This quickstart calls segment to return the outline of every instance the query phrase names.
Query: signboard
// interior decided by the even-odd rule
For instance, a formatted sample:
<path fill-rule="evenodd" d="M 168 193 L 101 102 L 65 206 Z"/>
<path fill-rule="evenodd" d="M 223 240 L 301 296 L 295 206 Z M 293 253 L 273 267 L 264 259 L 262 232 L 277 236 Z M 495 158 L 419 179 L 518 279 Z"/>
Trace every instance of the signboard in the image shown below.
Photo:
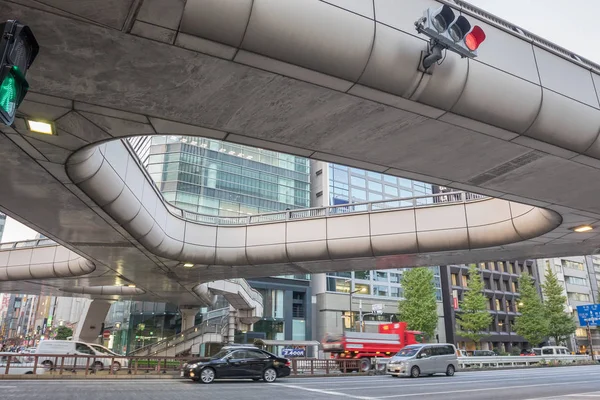
<path fill-rule="evenodd" d="M 384 308 L 383 304 L 372 304 L 372 312 L 375 314 L 382 314 L 383 312 L 383 308 Z"/>
<path fill-rule="evenodd" d="M 305 357 L 306 353 L 306 352 L 304 348 L 286 348 L 282 349 L 282 356 L 285 357 Z"/>
<path fill-rule="evenodd" d="M 104 339 L 109 339 L 111 335 L 111 331 L 107 329 L 103 331 L 103 335 L 102 335 Z"/>
<path fill-rule="evenodd" d="M 590 305 L 577 306 L 577 310 L 579 321 L 580 326 L 585 327 L 589 325 L 590 327 L 599 326 L 600 324 L 600 304 L 592 304 Z"/>

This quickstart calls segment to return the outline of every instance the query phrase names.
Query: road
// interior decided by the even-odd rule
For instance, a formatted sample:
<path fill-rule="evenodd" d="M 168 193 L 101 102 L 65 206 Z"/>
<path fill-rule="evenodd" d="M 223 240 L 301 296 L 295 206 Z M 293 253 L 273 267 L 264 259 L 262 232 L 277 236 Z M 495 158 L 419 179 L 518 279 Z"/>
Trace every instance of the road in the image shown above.
<path fill-rule="evenodd" d="M 344 398 L 353 399 L 387 399 L 410 400 L 419 398 L 451 400 L 456 399 L 464 400 L 503 399 L 519 400 L 600 399 L 600 366 L 588 366 L 537 369 L 486 371 L 458 373 L 453 377 L 437 376 L 416 379 L 404 378 L 400 379 L 387 376 L 280 379 L 274 384 L 244 381 L 226 381 L 205 385 L 184 380 L 79 380 L 19 381 L 0 380 L 0 391 L 2 400 L 26 400 L 33 399 L 56 400 L 155 400 L 178 399 L 258 400 L 281 398 L 288 400 L 313 399 L 323 400 Z"/>

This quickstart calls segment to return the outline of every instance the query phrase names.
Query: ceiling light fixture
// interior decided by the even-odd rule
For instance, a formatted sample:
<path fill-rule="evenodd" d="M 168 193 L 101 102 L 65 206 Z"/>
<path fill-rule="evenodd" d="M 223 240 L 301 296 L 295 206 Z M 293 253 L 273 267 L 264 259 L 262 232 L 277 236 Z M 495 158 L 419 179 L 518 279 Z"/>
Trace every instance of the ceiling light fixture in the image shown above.
<path fill-rule="evenodd" d="M 134 284 L 128 284 L 130 285 L 126 285 L 131 288 L 135 288 L 137 286 Z"/>
<path fill-rule="evenodd" d="M 192 263 L 185 263 L 183 266 L 186 268 L 191 268 L 195 265 Z"/>
<path fill-rule="evenodd" d="M 39 121 L 26 119 L 28 130 L 32 132 L 49 135 L 55 135 L 54 131 L 53 124 L 48 122 L 43 121 Z"/>
<path fill-rule="evenodd" d="M 594 229 L 593 228 L 591 225 L 582 225 L 580 226 L 579 226 L 572 228 L 572 230 L 578 233 L 588 232 Z"/>

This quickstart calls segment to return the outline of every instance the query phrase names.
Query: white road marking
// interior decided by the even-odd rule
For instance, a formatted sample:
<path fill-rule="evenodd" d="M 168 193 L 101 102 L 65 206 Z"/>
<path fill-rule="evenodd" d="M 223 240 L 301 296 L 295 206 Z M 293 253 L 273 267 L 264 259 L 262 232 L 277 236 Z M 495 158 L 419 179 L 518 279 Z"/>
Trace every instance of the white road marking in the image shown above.
<path fill-rule="evenodd" d="M 398 398 L 405 397 L 410 397 L 430 395 L 439 395 L 450 394 L 463 393 L 484 391 L 488 391 L 491 389 L 488 387 L 485 388 L 458 390 L 435 392 L 417 393 L 396 395 L 380 396 L 374 399 Z M 521 388 L 543 387 L 546 386 L 556 386 L 571 385 L 581 383 L 590 383 L 589 379 L 584 381 L 576 381 L 555 383 L 537 384 L 529 385 L 507 386 L 503 386 L 502 389 L 507 390 Z"/>
<path fill-rule="evenodd" d="M 526 399 L 527 400 L 546 400 L 559 399 L 557 400 L 563 399 L 567 397 L 600 397 L 600 392 L 594 392 L 576 393 L 572 394 L 560 395 L 556 396 L 556 395 L 546 397 L 542 397 Z"/>
<path fill-rule="evenodd" d="M 373 397 L 355 396 L 339 392 L 318 389 L 286 384 L 278 383 L 274 383 L 271 385 L 275 385 L 283 387 L 311 392 L 330 395 L 363 400 L 371 400 L 376 399 Z"/>
<path fill-rule="evenodd" d="M 12 389 L 17 388 L 17 386 L 0 386 L 0 389 Z"/>

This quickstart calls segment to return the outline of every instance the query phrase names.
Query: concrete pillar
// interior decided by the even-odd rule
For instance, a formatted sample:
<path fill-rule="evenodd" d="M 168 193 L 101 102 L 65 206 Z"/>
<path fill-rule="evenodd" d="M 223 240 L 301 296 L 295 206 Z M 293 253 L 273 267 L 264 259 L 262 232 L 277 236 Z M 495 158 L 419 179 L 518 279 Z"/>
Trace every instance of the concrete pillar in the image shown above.
<path fill-rule="evenodd" d="M 86 302 L 84 306 L 73 336 L 73 340 L 77 340 L 89 343 L 97 343 L 101 334 L 102 325 L 108 313 L 112 302 L 104 300 L 94 300 L 90 302 Z"/>
<path fill-rule="evenodd" d="M 234 343 L 235 338 L 236 322 L 236 316 L 237 312 L 235 308 L 231 306 L 230 305 L 229 312 L 228 331 L 228 335 L 227 342 L 230 343 Z"/>
<path fill-rule="evenodd" d="M 182 320 L 182 326 L 181 330 L 184 331 L 191 328 L 195 326 L 195 318 L 201 307 L 193 307 L 181 306 L 179 310 L 181 314 Z"/>

